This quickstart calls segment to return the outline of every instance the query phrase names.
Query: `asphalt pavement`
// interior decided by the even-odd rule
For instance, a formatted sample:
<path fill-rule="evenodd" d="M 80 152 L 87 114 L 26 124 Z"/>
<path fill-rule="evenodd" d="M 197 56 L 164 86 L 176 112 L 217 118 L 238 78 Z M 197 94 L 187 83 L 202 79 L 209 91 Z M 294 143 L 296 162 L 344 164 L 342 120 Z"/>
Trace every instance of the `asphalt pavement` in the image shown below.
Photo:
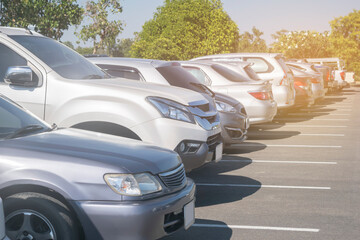
<path fill-rule="evenodd" d="M 226 151 L 221 161 L 216 164 L 210 164 L 189 174 L 197 184 L 196 223 L 186 231 L 180 231 L 164 239 L 168 240 L 185 239 L 223 240 L 232 239 L 261 240 L 304 240 L 360 239 L 360 106 L 360 86 L 354 86 L 337 93 L 330 94 L 313 107 L 290 111 L 277 116 L 272 123 L 251 126 L 246 142 Z"/>

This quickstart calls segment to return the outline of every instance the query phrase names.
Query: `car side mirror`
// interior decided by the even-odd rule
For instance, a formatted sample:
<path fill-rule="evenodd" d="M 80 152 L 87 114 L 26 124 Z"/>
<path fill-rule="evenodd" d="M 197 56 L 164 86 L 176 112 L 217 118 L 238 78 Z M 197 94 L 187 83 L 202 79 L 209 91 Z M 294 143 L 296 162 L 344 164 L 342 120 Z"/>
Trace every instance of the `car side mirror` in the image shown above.
<path fill-rule="evenodd" d="M 27 66 L 12 66 L 8 68 L 4 78 L 4 82 L 8 84 L 19 86 L 31 87 L 36 85 L 37 83 L 33 81 L 31 68 Z"/>

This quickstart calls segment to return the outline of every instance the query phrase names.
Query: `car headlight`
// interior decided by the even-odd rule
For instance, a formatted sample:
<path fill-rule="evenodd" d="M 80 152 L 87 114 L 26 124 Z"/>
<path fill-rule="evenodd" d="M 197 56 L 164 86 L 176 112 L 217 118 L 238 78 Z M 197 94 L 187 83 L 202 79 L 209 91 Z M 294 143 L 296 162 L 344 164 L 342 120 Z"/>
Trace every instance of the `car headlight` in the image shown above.
<path fill-rule="evenodd" d="M 160 184 L 155 178 L 155 177 L 150 174 L 146 173 L 142 173 L 138 174 L 107 174 L 103 177 L 105 181 L 111 189 L 117 193 L 122 195 L 133 196 L 140 196 L 160 191 L 163 189 Z"/>
<path fill-rule="evenodd" d="M 222 112 L 232 113 L 236 113 L 236 109 L 232 106 L 231 105 L 224 102 L 219 101 L 215 101 L 216 105 L 216 107 L 217 111 Z"/>
<path fill-rule="evenodd" d="M 163 117 L 178 120 L 187 122 L 191 123 L 195 123 L 194 117 L 193 116 L 187 108 L 183 105 L 173 101 L 166 99 L 155 97 L 147 97 L 147 100 L 155 106 L 159 111 L 162 115 Z"/>

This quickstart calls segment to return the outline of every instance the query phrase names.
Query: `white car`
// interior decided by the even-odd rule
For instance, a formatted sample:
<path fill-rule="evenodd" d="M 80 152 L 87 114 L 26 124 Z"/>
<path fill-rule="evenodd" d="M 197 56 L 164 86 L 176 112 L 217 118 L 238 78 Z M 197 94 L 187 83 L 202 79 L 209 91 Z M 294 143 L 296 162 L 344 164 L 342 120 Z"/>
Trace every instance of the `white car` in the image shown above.
<path fill-rule="evenodd" d="M 17 102 L 50 124 L 55 123 L 61 127 L 72 127 L 136 139 L 175 151 L 181 156 L 187 172 L 208 162 L 221 160 L 222 151 L 221 130 L 217 111 L 209 111 L 209 101 L 200 94 L 186 89 L 123 79 L 119 80 L 111 77 L 79 54 L 54 40 L 45 37 L 35 32 L 23 29 L 0 27 L 0 80 L 0 92 Z"/>
<path fill-rule="evenodd" d="M 230 69 L 235 66 L 224 63 L 211 62 L 213 63 L 203 62 L 187 61 L 189 62 L 181 62 L 182 66 L 196 77 L 197 77 L 199 81 L 206 85 L 214 91 L 228 95 L 234 98 L 243 104 L 249 117 L 250 124 L 258 124 L 272 121 L 277 112 L 277 105 L 272 96 L 271 86 L 268 82 L 252 80 Z"/>
<path fill-rule="evenodd" d="M 272 84 L 272 90 L 274 99 L 277 103 L 278 109 L 283 109 L 293 107 L 295 100 L 294 77 L 289 68 L 287 67 L 281 54 L 273 53 L 229 53 L 227 54 L 221 54 L 205 56 L 192 59 L 190 61 L 201 61 L 205 60 L 220 61 L 222 60 L 227 61 L 246 61 L 254 64 L 251 66 L 261 79 L 266 80 L 270 80 Z"/>

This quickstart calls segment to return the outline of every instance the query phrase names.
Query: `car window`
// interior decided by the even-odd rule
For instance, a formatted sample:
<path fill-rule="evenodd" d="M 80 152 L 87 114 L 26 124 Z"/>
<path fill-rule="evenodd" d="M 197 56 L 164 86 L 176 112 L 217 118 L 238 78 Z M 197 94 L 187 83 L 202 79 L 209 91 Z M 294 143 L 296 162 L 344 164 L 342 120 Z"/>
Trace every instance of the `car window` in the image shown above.
<path fill-rule="evenodd" d="M 249 79 L 234 71 L 224 66 L 216 64 L 214 64 L 210 66 L 213 69 L 222 76 L 230 81 L 235 82 L 247 82 L 251 79 Z"/>
<path fill-rule="evenodd" d="M 40 120 L 30 113 L 25 110 L 21 108 L 16 104 L 6 100 L 0 96 L 0 139 L 5 137 L 11 134 L 17 130 L 25 126 L 32 125 L 38 125 L 42 126 L 45 130 L 49 128 L 49 126 Z"/>
<path fill-rule="evenodd" d="M 109 74 L 111 75 L 111 76 L 124 78 L 132 80 L 136 80 L 140 81 L 142 79 L 141 75 L 137 69 L 135 68 L 128 67 L 115 65 L 97 64 L 97 65 Z"/>
<path fill-rule="evenodd" d="M 79 54 L 54 40 L 49 38 L 33 36 L 13 35 L 11 38 L 20 44 L 31 52 L 35 55 L 52 69 L 58 74 L 63 77 L 69 79 L 94 79 L 109 78 L 109 75 L 91 63 L 85 58 Z"/>
<path fill-rule="evenodd" d="M 254 64 L 250 67 L 257 73 L 264 73 L 272 71 L 269 65 L 264 59 L 260 58 L 254 58 L 248 57 L 250 58 L 245 58 L 245 62 L 246 61 Z"/>
<path fill-rule="evenodd" d="M 208 86 L 211 85 L 211 82 L 207 75 L 200 69 L 195 67 L 184 66 L 184 70 L 185 69 L 190 73 L 201 83 Z"/>
<path fill-rule="evenodd" d="M 27 63 L 26 59 L 22 57 L 11 49 L 6 46 L 5 45 L 0 43 L 0 82 L 4 82 L 4 78 L 7 71 L 10 66 L 25 66 L 28 64 Z"/>

